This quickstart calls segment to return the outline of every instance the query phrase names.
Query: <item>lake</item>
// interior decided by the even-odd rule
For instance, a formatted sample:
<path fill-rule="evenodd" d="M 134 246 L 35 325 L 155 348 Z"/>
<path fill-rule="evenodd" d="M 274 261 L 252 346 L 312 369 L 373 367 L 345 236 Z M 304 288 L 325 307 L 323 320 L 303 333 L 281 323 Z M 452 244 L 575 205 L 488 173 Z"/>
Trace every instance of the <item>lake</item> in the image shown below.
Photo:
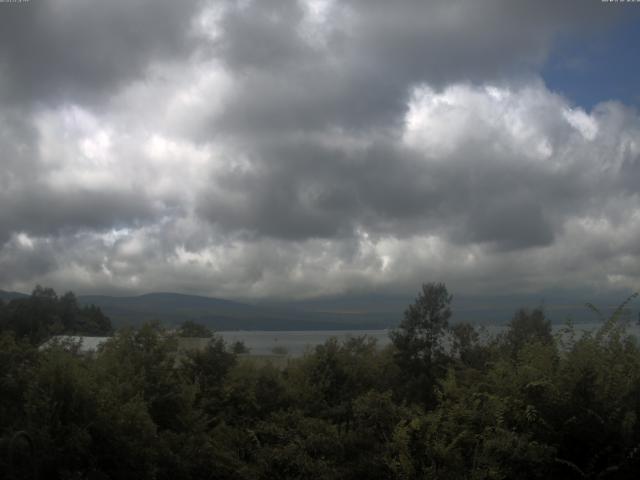
<path fill-rule="evenodd" d="M 250 353 L 254 355 L 272 355 L 274 348 L 282 348 L 291 356 L 301 356 L 309 349 L 321 344 L 331 337 L 335 337 L 341 340 L 365 335 L 376 339 L 378 346 L 383 347 L 390 343 L 389 334 L 390 329 L 382 330 L 332 330 L 310 331 L 221 331 L 215 332 L 223 337 L 226 342 L 231 343 L 241 341 L 250 349 Z M 589 331 L 593 331 L 602 324 L 596 323 L 575 324 L 575 329 L 578 334 Z M 484 338 L 496 335 L 505 330 L 505 326 L 484 326 Z M 640 328 L 636 323 L 627 327 L 630 333 L 640 338 Z M 553 325 L 554 332 L 558 332 L 561 328 L 566 328 L 564 324 Z"/>

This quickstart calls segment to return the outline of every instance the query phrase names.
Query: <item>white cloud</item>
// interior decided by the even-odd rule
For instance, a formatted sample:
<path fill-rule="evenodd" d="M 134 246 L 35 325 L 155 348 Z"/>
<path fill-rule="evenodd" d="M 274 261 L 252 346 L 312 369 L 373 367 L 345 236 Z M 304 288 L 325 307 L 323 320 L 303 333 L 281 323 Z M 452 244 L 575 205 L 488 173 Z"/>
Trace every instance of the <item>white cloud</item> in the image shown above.
<path fill-rule="evenodd" d="M 158 51 L 155 22 L 146 23 L 145 48 L 135 49 L 127 66 L 100 63 L 100 46 L 91 41 L 91 66 L 80 49 L 68 58 L 80 74 L 48 63 L 58 94 L 35 89 L 33 102 L 18 94 L 12 107 L 0 112 L 1 184 L 0 287 L 29 291 L 36 282 L 84 292 L 178 290 L 230 297 L 300 297 L 368 290 L 407 291 L 426 280 L 445 280 L 459 292 L 533 291 L 551 284 L 638 288 L 640 217 L 640 116 L 622 104 L 610 101 L 586 112 L 547 88 L 536 73 L 562 23 L 574 18 L 574 9 L 542 1 L 546 9 L 509 2 L 403 4 L 352 1 L 345 7 L 329 0 L 301 2 L 207 2 L 204 11 L 183 13 L 179 22 L 165 25 L 175 36 L 166 41 L 167 56 Z M 31 71 L 27 61 L 14 67 L 12 79 L 0 82 L 1 98 Z M 109 36 L 113 44 L 103 53 L 111 60 L 128 57 L 118 39 Z M 577 23 L 600 22 L 592 11 Z M 70 35 L 52 27 L 47 39 Z M 103 72 L 106 80 L 98 85 L 93 72 Z M 166 11 L 179 8 L 164 1 Z"/>
<path fill-rule="evenodd" d="M 544 161 L 553 157 L 558 130 L 570 125 L 577 129 L 579 124 L 581 134 L 587 131 L 591 134 L 595 121 L 581 110 L 570 111 L 565 100 L 549 91 L 539 82 L 534 82 L 526 86 L 517 88 L 501 87 L 493 85 L 475 86 L 464 84 L 451 85 L 439 93 L 428 86 L 421 86 L 414 89 L 405 120 L 404 142 L 435 159 L 451 157 L 471 147 L 496 155 Z"/>
<path fill-rule="evenodd" d="M 594 140 L 598 132 L 598 125 L 596 119 L 595 119 L 587 114 L 581 109 L 564 109 L 564 116 L 571 125 L 580 132 L 581 135 L 587 140 Z"/>
<path fill-rule="evenodd" d="M 138 188 L 153 201 L 174 202 L 178 210 L 149 224 L 80 235 L 72 242 L 56 241 L 56 261 L 41 262 L 38 276 L 9 281 L 8 287 L 28 289 L 31 281 L 64 285 L 81 290 L 186 290 L 222 296 L 298 296 L 336 294 L 355 289 L 406 289 L 427 278 L 445 279 L 464 291 L 504 289 L 536 290 L 548 281 L 630 287 L 637 286 L 640 275 L 636 243 L 640 230 L 640 201 L 636 193 L 617 191 L 623 162 L 637 157 L 638 119 L 619 104 L 604 104 L 589 112 L 570 107 L 567 101 L 535 81 L 520 88 L 459 84 L 437 91 L 425 85 L 414 89 L 399 140 L 421 158 L 426 173 L 437 164 L 439 173 L 467 168 L 481 171 L 489 160 L 517 175 L 577 172 L 576 184 L 567 186 L 576 205 L 541 196 L 535 200 L 555 223 L 552 243 L 509 253 L 493 247 L 492 243 L 472 238 L 452 243 L 451 233 L 458 209 L 473 205 L 450 206 L 451 219 L 433 219 L 445 228 L 413 232 L 410 236 L 379 232 L 363 223 L 352 237 L 288 240 L 255 237 L 213 226 L 193 215 L 197 193 L 217 188 L 215 181 L 234 171 L 259 172 L 263 167 L 236 142 L 200 144 L 186 138 L 168 136 L 169 129 L 153 132 L 143 119 L 119 106 L 117 116 L 95 114 L 76 106 L 42 112 L 37 118 L 42 159 L 41 181 L 59 188 L 111 189 Z M 378 139 L 341 130 L 334 148 L 360 158 Z M 21 232 L 6 248 L 21 249 L 22 255 L 48 245 L 46 237 Z M 477 176 L 478 185 L 470 187 L 462 180 L 450 198 L 493 187 Z M 246 202 L 253 192 L 237 188 L 233 202 Z M 128 131 L 122 131 L 112 119 L 127 116 Z M 403 165 L 388 162 L 384 168 L 394 176 Z M 0 260 L 6 268 L 16 262 L 5 255 Z M 354 186 L 364 179 L 350 178 Z M 434 184 L 445 196 L 443 184 Z M 578 205 L 582 202 L 597 202 L 591 206 Z M 170 114 L 162 125 L 172 124 Z M 527 180 L 515 177 L 516 184 Z"/>

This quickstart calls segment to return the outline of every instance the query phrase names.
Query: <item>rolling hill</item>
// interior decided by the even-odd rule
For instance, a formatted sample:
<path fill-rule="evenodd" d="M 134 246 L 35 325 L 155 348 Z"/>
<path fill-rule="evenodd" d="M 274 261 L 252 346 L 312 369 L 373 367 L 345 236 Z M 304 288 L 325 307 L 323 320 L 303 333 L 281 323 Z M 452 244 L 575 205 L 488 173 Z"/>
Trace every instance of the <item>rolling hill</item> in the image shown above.
<path fill-rule="evenodd" d="M 0 299 L 6 302 L 15 299 L 28 297 L 28 295 L 23 293 L 17 292 L 8 291 L 0 290 Z"/>
<path fill-rule="evenodd" d="M 264 302 L 260 304 L 193 295 L 173 293 L 151 293 L 135 296 L 78 295 L 79 303 L 83 305 L 95 304 L 110 318 L 114 326 L 137 325 L 152 320 L 157 320 L 170 327 L 175 326 L 186 320 L 196 321 L 216 330 L 349 330 L 390 328 L 398 325 L 406 308 L 414 299 L 408 296 L 375 294 L 328 297 L 307 300 L 277 301 Z M 580 292 L 559 292 L 549 291 L 538 295 L 478 296 L 454 296 L 452 322 L 467 321 L 477 324 L 492 325 L 506 324 L 518 308 L 542 306 L 553 323 L 560 324 L 570 317 L 577 323 L 598 321 L 584 305 L 585 299 L 589 299 L 608 316 L 626 296 L 626 292 L 615 292 L 604 295 L 596 295 Z M 0 290 L 0 300 L 8 301 L 29 296 L 22 293 Z M 624 312 L 627 317 L 640 320 L 637 305 L 633 304 Z"/>
<path fill-rule="evenodd" d="M 354 312 L 315 310 L 286 305 L 256 305 L 209 297 L 171 293 L 151 293 L 138 296 L 124 297 L 89 295 L 78 297 L 80 303 L 86 305 L 93 304 L 101 308 L 106 315 L 110 317 L 115 326 L 128 325 L 137 325 L 146 321 L 157 320 L 169 326 L 177 325 L 186 320 L 193 320 L 216 330 L 293 330 L 385 328 L 395 323 L 396 318 L 365 311 Z"/>

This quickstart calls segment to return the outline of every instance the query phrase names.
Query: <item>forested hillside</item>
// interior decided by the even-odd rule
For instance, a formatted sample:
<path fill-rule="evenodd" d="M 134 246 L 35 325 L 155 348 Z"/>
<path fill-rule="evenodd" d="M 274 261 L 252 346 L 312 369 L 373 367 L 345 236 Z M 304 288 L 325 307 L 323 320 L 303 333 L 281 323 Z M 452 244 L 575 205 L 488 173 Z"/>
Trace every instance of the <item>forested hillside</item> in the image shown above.
<path fill-rule="evenodd" d="M 100 309 L 93 305 L 80 306 L 75 295 L 71 291 L 59 297 L 53 289 L 37 286 L 30 296 L 14 295 L 6 303 L 0 298 L 0 330 L 12 332 L 18 339 L 27 338 L 32 344 L 36 344 L 54 335 L 62 334 L 83 335 L 109 335 L 112 331 L 110 319 L 104 315 Z"/>
<path fill-rule="evenodd" d="M 503 335 L 483 341 L 471 324 L 449 324 L 451 297 L 443 284 L 426 284 L 392 335 L 392 346 L 381 350 L 367 337 L 325 342 L 303 358 L 289 360 L 285 368 L 236 354 L 215 335 L 205 350 L 178 357 L 177 339 L 155 324 L 117 331 L 96 356 L 79 356 L 69 344 L 38 352 L 38 336 L 3 319 L 0 345 L 0 478 L 227 479 L 569 479 L 590 478 L 635 479 L 640 468 L 640 347 L 636 338 L 626 335 L 620 308 L 591 334 L 577 335 L 570 325 L 555 337 L 543 310 L 518 310 Z M 44 295 L 42 313 L 61 304 Z"/>

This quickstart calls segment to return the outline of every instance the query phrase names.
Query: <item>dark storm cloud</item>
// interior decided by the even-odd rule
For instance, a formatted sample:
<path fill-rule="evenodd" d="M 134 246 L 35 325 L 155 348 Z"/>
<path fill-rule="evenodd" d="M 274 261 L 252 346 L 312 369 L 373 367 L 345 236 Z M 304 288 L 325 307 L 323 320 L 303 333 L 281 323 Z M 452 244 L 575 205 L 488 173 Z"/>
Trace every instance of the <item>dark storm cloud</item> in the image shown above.
<path fill-rule="evenodd" d="M 246 6 L 239 2 L 229 2 L 221 26 L 221 33 L 217 47 L 227 63 L 235 70 L 265 69 L 275 71 L 285 68 L 295 68 L 295 63 L 314 52 L 311 47 L 307 46 L 296 27 L 304 20 L 305 11 L 303 5 L 295 0 L 264 0 L 250 3 Z"/>
<path fill-rule="evenodd" d="M 163 0 L 143 0 L 135 1 L 117 0 L 90 2 L 78 0 L 33 0 L 27 3 L 15 5 L 3 5 L 0 14 L 0 71 L 6 85 L 1 97 L 4 102 L 66 102 L 82 103 L 112 94 L 114 89 L 140 75 L 151 62 L 190 54 L 194 44 L 191 35 L 190 23 L 200 2 L 196 0 L 177 1 Z"/>
<path fill-rule="evenodd" d="M 475 205 L 468 205 L 471 214 L 466 225 L 469 234 L 468 241 L 493 243 L 500 250 L 520 249 L 532 246 L 542 246 L 551 244 L 554 237 L 553 227 L 545 217 L 546 211 L 550 210 L 550 205 L 542 205 L 542 201 L 536 197 L 529 199 L 519 197 L 517 190 L 508 192 L 503 198 L 483 199 Z"/>
<path fill-rule="evenodd" d="M 99 231 L 143 224 L 152 220 L 157 215 L 157 210 L 149 199 L 139 192 L 127 192 L 112 190 L 92 191 L 84 190 L 56 191 L 38 184 L 32 184 L 27 187 L 34 190 L 16 193 L 11 191 L 0 195 L 2 206 L 0 213 L 0 243 L 7 240 L 14 232 L 22 232 L 35 236 L 43 236 L 72 233 L 78 230 L 86 229 Z"/>
<path fill-rule="evenodd" d="M 5 109 L 0 115 L 0 192 L 6 192 L 18 179 L 22 179 L 38 170 L 38 161 L 37 142 L 38 134 L 34 126 L 24 114 L 13 109 Z"/>
<path fill-rule="evenodd" d="M 330 2 L 314 29 L 298 2 L 271 1 L 233 4 L 222 15 L 216 53 L 234 73 L 238 86 L 232 91 L 209 128 L 232 138 L 251 154 L 253 169 L 216 172 L 210 190 L 201 194 L 197 212 L 223 229 L 291 240 L 349 237 L 362 228 L 382 234 L 403 236 L 424 233 L 445 234 L 454 241 L 487 243 L 502 251 L 550 244 L 568 214 L 577 214 L 591 190 L 584 185 L 573 188 L 582 172 L 574 171 L 575 179 L 532 169 L 514 157 L 497 163 L 484 146 L 493 140 L 482 136 L 479 145 L 469 145 L 454 164 L 443 164 L 397 145 L 413 86 L 427 84 L 438 90 L 454 82 L 526 84 L 543 61 L 557 34 L 608 26 L 620 12 L 596 2 L 516 2 L 493 1 L 471 2 Z M 571 128 L 555 106 L 534 106 L 528 110 L 528 119 L 546 126 L 545 134 L 553 147 L 567 141 Z M 384 139 L 355 153 L 317 142 L 318 133 L 338 130 L 364 137 L 382 132 Z"/>
<path fill-rule="evenodd" d="M 443 199 L 432 172 L 420 165 L 420 159 L 406 150 L 377 144 L 354 156 L 338 149 L 307 141 L 268 147 L 262 144 L 260 164 L 248 171 L 234 170 L 215 177 L 216 187 L 202 195 L 199 206 L 200 213 L 214 223 L 226 229 L 247 231 L 285 239 L 325 238 L 351 236 L 358 227 L 387 223 L 386 229 L 401 228 L 403 220 L 435 213 Z"/>
<path fill-rule="evenodd" d="M 217 52 L 230 69 L 237 72 L 238 87 L 227 101 L 227 108 L 215 124 L 215 129 L 250 135 L 271 135 L 283 129 L 301 130 L 334 127 L 369 129 L 374 126 L 391 126 L 398 121 L 406 106 L 410 87 L 421 82 L 438 88 L 454 82 L 512 82 L 516 79 L 525 79 L 539 67 L 545 59 L 555 35 L 608 25 L 619 12 L 595 2 L 555 1 L 406 1 L 400 2 L 370 1 L 330 2 L 320 26 L 308 26 L 299 1 L 233 2 L 221 19 L 221 31 Z"/>
<path fill-rule="evenodd" d="M 399 238 L 422 234 L 442 235 L 457 243 L 485 243 L 500 251 L 549 245 L 564 221 L 571 215 L 580 215 L 586 210 L 594 211 L 594 206 L 610 193 L 602 189 L 601 178 L 586 177 L 580 180 L 585 166 L 575 165 L 561 173 L 536 168 L 516 158 L 495 160 L 488 152 L 470 149 L 444 162 L 434 161 L 405 148 L 376 144 L 355 155 L 310 143 L 303 143 L 271 151 L 263 149 L 262 163 L 252 171 L 232 170 L 215 178 L 216 186 L 200 197 L 199 212 L 210 221 L 226 230 L 243 230 L 258 235 L 291 240 L 311 238 L 337 238 L 355 236 L 361 228 L 373 235 L 389 235 Z"/>
<path fill-rule="evenodd" d="M 18 239 L 14 239 L 14 241 L 3 245 L 0 251 L 0 283 L 30 282 L 36 276 L 44 275 L 54 270 L 58 264 L 56 260 L 56 251 L 53 246 L 47 243 L 43 243 L 27 246 L 21 245 Z"/>

